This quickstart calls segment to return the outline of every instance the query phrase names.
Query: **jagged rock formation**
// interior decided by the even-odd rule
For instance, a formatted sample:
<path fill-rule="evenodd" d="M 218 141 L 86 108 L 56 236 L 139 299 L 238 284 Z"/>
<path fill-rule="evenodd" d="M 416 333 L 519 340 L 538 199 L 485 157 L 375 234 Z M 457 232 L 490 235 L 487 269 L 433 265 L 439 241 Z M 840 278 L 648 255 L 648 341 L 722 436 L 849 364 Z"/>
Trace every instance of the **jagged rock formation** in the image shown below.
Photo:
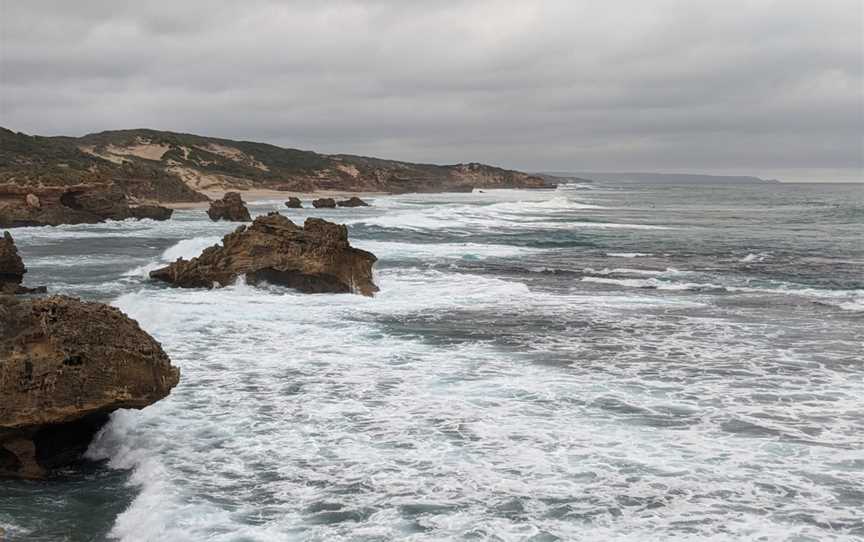
<path fill-rule="evenodd" d="M 0 128 L 0 184 L 59 186 L 112 183 L 135 203 L 202 201 L 209 199 L 201 192 L 219 192 L 257 188 L 298 192 L 325 190 L 389 192 L 399 193 L 414 192 L 469 191 L 473 188 L 544 188 L 555 184 L 538 176 L 476 163 L 449 165 L 420 164 L 349 155 L 330 155 L 246 141 L 236 141 L 178 133 L 150 130 L 108 131 L 78 138 L 30 136 Z"/>
<path fill-rule="evenodd" d="M 308 293 L 342 293 L 355 292 L 369 296 L 379 290 L 373 281 L 372 266 L 377 259 L 373 254 L 350 246 L 346 227 L 315 218 L 307 219 L 302 228 L 277 212 L 256 218 L 249 227 L 243 226 L 223 238 L 222 244 L 205 249 L 201 255 L 190 260 L 179 259 L 168 266 L 151 272 L 149 277 L 181 287 L 211 287 L 232 284 L 241 275 L 245 275 L 247 281 L 252 284 L 262 281 L 283 285 Z"/>
<path fill-rule="evenodd" d="M 368 206 L 370 205 L 358 197 L 354 196 L 346 200 L 337 201 L 337 205 L 340 207 L 355 207 Z"/>
<path fill-rule="evenodd" d="M 161 346 L 132 320 L 113 307 L 60 296 L 34 299 L 0 296 L 0 477 L 41 478 L 53 468 L 73 462 L 80 458 L 98 429 L 107 422 L 110 413 L 121 408 L 143 408 L 167 396 L 179 379 L 179 369 L 173 367 Z"/>
<path fill-rule="evenodd" d="M 170 218 L 172 210 L 154 205 L 130 206 L 130 202 L 120 189 L 112 183 L 44 186 L 18 185 L 7 183 L 0 185 L 0 227 L 10 228 L 14 227 L 71 224 L 96 223 L 111 219 L 120 220 L 131 218 L 150 218 L 160 220 Z"/>
<path fill-rule="evenodd" d="M 222 220 L 240 222 L 249 222 L 252 220 L 249 212 L 239 193 L 235 192 L 227 192 L 221 200 L 216 200 L 211 203 L 207 213 L 211 220 L 215 221 Z"/>
<path fill-rule="evenodd" d="M 300 199 L 296 197 L 289 197 L 288 201 L 286 202 L 285 203 L 286 207 L 291 208 L 302 208 L 302 203 Z"/>
<path fill-rule="evenodd" d="M 0 240 L 0 294 L 45 293 L 46 287 L 28 288 L 22 286 L 23 277 L 27 270 L 17 250 L 17 248 L 12 237 L 8 232 L 4 232 L 3 236 Z"/>
<path fill-rule="evenodd" d="M 336 208 L 336 201 L 332 198 L 321 198 L 313 200 L 313 207 L 318 208 Z"/>

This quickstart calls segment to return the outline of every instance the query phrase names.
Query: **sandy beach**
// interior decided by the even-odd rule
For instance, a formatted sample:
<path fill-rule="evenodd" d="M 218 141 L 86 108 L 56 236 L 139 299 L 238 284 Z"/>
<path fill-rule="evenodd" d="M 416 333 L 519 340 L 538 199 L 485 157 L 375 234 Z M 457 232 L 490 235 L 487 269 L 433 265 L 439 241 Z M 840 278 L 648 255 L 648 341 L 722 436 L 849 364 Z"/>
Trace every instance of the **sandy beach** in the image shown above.
<path fill-rule="evenodd" d="M 233 190 L 214 190 L 200 191 L 213 200 L 220 199 L 229 191 L 239 192 L 245 202 L 252 202 L 266 200 L 283 199 L 287 201 L 289 197 L 297 197 L 304 201 L 321 198 L 345 199 L 355 196 L 363 198 L 380 196 L 390 194 L 386 192 L 362 192 L 325 190 L 313 192 L 296 192 L 265 189 Z M 204 201 L 200 202 L 159 203 L 165 207 L 176 209 L 186 209 L 209 208 L 209 202 Z"/>

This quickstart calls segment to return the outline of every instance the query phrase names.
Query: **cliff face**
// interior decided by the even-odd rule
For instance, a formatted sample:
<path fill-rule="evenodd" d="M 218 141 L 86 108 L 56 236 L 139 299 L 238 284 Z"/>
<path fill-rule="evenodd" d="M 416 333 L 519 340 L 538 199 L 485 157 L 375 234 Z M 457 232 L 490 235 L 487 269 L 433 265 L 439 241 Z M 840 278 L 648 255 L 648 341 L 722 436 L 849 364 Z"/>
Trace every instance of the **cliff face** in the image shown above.
<path fill-rule="evenodd" d="M 328 155 L 260 143 L 229 140 L 153 130 L 133 130 L 104 132 L 79 138 L 29 136 L 0 128 L 0 185 L 50 187 L 100 183 L 112 183 L 134 202 L 180 202 L 207 199 L 201 192 L 261 188 L 290 191 L 332 190 L 402 192 L 468 191 L 474 188 L 541 188 L 549 185 L 542 177 L 476 163 L 451 165 L 420 164 L 348 155 Z"/>

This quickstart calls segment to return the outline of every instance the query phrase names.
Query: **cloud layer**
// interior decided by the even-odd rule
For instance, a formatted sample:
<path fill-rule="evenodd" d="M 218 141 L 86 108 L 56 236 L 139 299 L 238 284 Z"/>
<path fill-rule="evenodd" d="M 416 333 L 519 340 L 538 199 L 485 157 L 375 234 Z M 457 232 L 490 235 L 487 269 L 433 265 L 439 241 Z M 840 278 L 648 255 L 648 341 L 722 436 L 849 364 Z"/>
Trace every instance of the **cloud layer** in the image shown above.
<path fill-rule="evenodd" d="M 347 152 L 430 162 L 482 161 L 529 170 L 658 170 L 800 175 L 834 169 L 837 177 L 861 176 L 864 121 L 864 54 L 862 50 L 862 5 L 858 0 L 708 1 L 597 2 L 573 0 L 548 0 L 407 2 L 394 0 L 328 2 L 302 1 L 67 2 L 0 0 L 2 43 L 0 56 L 0 124 L 29 133 L 77 135 L 106 129 L 146 127 L 262 141 L 325 152 Z"/>

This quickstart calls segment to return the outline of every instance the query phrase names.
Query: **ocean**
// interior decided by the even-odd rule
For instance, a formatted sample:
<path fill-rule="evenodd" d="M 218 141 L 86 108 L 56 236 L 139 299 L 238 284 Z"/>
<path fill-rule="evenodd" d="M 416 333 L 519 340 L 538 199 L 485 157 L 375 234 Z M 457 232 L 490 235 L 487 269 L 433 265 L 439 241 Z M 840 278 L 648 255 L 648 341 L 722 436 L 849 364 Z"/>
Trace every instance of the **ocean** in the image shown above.
<path fill-rule="evenodd" d="M 254 287 L 241 283 L 212 291 L 175 289 L 148 281 L 146 272 L 179 257 L 193 257 L 238 225 L 210 222 L 203 210 L 176 211 L 174 219 L 12 230 L 29 270 L 24 283 L 118 306 L 159 340 L 183 375 L 170 397 L 142 411 L 118 411 L 87 452 L 90 461 L 42 482 L 0 481 L 0 526 L 10 541 L 134 541 L 635 540 L 863 540 L 864 523 L 864 184 L 681 186 L 607 183 L 564 185 L 554 190 L 384 196 L 370 199 L 371 208 L 292 210 L 275 201 L 250 204 L 253 215 L 278 210 L 298 222 L 313 215 L 348 224 L 352 243 L 377 255 L 378 296 L 300 294 L 275 286 Z"/>

